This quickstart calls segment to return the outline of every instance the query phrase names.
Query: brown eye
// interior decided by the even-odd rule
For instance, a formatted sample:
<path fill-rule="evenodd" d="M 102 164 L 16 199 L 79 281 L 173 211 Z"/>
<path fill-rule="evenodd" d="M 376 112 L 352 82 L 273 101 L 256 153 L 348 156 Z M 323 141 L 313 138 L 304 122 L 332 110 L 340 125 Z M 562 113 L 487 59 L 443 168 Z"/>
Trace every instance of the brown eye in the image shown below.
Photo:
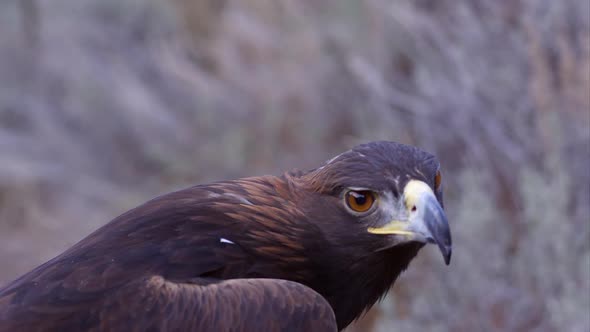
<path fill-rule="evenodd" d="M 359 191 L 352 190 L 345 193 L 345 199 L 347 204 L 350 209 L 356 212 L 360 212 L 360 213 L 368 211 L 373 205 L 375 200 L 375 196 L 373 192 L 367 190 L 363 190 Z"/>
<path fill-rule="evenodd" d="M 435 190 L 437 191 L 439 190 L 442 183 L 442 176 L 440 171 L 437 171 L 435 177 Z"/>

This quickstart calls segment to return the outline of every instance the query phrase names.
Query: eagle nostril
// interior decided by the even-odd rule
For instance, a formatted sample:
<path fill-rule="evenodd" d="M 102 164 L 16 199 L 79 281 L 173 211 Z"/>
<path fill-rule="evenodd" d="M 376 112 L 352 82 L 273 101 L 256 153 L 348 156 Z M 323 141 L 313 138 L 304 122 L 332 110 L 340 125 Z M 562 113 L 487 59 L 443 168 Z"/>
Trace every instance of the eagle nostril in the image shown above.
<path fill-rule="evenodd" d="M 414 206 L 412 206 L 411 211 L 414 212 L 418 209 L 417 208 L 414 204 Z"/>

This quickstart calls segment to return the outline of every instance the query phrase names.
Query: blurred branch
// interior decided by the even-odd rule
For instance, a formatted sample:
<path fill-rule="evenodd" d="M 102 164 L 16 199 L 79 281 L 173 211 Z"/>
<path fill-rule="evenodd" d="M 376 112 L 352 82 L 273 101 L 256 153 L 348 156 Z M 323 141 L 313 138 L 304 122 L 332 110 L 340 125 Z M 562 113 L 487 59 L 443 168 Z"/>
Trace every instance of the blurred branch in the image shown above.
<path fill-rule="evenodd" d="M 41 31 L 40 12 L 39 5 L 37 0 L 18 0 L 20 5 L 22 14 L 22 27 L 24 35 L 23 39 L 26 43 L 27 47 L 31 49 L 31 54 L 37 54 L 39 50 L 41 37 Z"/>

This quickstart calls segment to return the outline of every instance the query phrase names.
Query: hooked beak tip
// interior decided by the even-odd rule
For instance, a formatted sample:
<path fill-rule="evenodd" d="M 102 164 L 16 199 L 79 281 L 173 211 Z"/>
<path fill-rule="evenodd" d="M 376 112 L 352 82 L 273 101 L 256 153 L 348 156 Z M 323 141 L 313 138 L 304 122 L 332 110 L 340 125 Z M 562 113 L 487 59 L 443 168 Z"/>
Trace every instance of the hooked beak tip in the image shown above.
<path fill-rule="evenodd" d="M 442 208 L 434 198 L 429 196 L 426 200 L 425 209 L 423 219 L 429 232 L 433 242 L 436 243 L 442 255 L 446 265 L 450 264 L 452 252 L 452 241 L 451 234 L 447 218 L 446 217 Z"/>
<path fill-rule="evenodd" d="M 444 259 L 445 263 L 448 266 L 450 264 L 452 253 L 452 247 L 450 246 L 445 246 L 441 245 L 439 247 Z"/>

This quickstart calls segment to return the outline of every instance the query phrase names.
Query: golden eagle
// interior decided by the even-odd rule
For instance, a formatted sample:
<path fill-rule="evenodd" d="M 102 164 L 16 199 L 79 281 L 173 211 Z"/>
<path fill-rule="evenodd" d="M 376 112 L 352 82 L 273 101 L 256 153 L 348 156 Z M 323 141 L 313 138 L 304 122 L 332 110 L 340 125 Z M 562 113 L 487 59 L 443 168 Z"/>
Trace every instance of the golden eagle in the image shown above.
<path fill-rule="evenodd" d="M 392 142 L 373 142 L 358 146 L 333 158 L 320 167 L 306 172 L 288 172 L 280 176 L 259 176 L 196 186 L 158 197 L 119 216 L 63 253 L 0 289 L 0 331 L 331 331 L 343 329 L 383 296 L 421 248 L 428 242 L 437 243 L 447 265 L 451 256 L 451 234 L 443 209 L 439 163 L 434 156 L 417 148 Z"/>

